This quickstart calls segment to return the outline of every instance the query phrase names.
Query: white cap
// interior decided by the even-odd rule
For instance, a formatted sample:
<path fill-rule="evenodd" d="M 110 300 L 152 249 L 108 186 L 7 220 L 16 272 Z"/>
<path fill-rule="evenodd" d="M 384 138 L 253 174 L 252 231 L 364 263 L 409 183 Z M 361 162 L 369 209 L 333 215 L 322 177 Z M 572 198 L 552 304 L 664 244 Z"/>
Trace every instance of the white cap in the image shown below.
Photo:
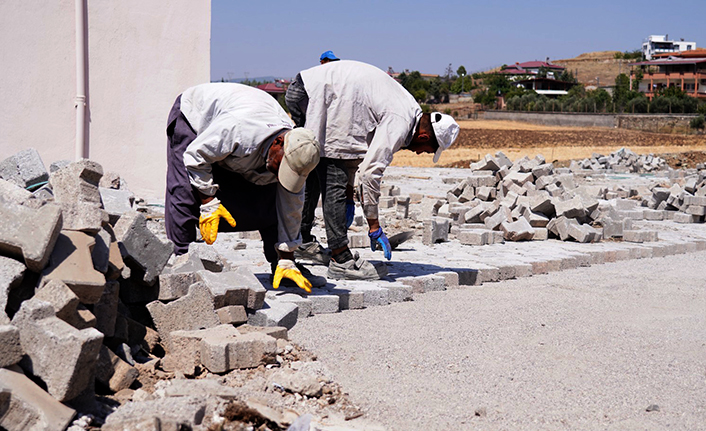
<path fill-rule="evenodd" d="M 433 158 L 433 162 L 437 163 L 442 152 L 443 151 L 451 146 L 458 136 L 460 129 L 459 125 L 455 121 L 452 116 L 434 111 L 431 115 L 431 123 L 439 146 Z"/>
<path fill-rule="evenodd" d="M 278 179 L 280 183 L 284 188 L 293 193 L 299 193 L 305 184 L 307 176 L 315 167 L 318 164 L 320 156 L 320 146 L 313 132 L 307 129 L 301 128 L 295 128 L 285 134 L 283 150 L 284 154 L 278 172 Z"/>

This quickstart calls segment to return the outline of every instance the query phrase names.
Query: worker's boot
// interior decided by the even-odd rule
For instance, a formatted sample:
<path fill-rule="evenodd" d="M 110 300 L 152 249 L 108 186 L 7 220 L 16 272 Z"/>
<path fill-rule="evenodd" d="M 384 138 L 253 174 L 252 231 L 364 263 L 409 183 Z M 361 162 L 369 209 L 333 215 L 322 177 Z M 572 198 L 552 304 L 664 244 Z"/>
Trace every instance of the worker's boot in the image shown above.
<path fill-rule="evenodd" d="M 352 259 L 346 261 L 341 263 L 331 260 L 328 269 L 327 276 L 332 279 L 357 280 L 376 280 L 387 275 L 387 267 L 383 264 L 376 266 L 364 259 L 360 258 L 359 254 L 356 252 Z"/>
<path fill-rule="evenodd" d="M 322 287 L 326 285 L 327 281 L 326 277 L 314 275 L 305 267 L 299 263 L 295 262 L 296 268 L 300 270 L 301 274 L 312 284 L 312 287 Z M 283 278 L 280 283 L 280 286 L 289 287 L 298 287 L 294 281 L 287 278 Z M 273 276 L 275 272 L 276 268 L 276 262 L 271 264 L 271 271 L 270 282 L 272 282 Z"/>
<path fill-rule="evenodd" d="M 295 259 L 309 261 L 316 264 L 327 266 L 331 259 L 331 251 L 322 247 L 315 237 L 311 242 L 301 244 L 294 252 Z"/>

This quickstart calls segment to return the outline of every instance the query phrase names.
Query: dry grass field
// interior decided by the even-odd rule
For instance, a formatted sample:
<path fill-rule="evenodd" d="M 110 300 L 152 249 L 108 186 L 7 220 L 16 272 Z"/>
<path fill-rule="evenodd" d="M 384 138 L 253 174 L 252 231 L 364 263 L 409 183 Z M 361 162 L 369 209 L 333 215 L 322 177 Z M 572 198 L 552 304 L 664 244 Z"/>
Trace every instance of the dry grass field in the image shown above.
<path fill-rule="evenodd" d="M 655 154 L 673 160 L 670 165 L 688 167 L 706 160 L 706 135 L 687 135 L 665 134 L 619 129 L 546 126 L 518 122 L 477 120 L 475 121 L 458 121 L 462 132 L 453 147 L 443 153 L 438 165 L 443 166 L 463 167 L 489 154 L 502 151 L 513 161 L 526 155 L 531 158 L 539 154 L 543 155 L 547 160 L 563 165 L 571 160 L 589 157 L 594 153 L 608 154 L 623 147 L 628 148 L 638 154 Z M 429 167 L 434 166 L 431 155 L 417 155 L 408 151 L 399 151 L 394 158 L 392 166 L 406 166 Z"/>

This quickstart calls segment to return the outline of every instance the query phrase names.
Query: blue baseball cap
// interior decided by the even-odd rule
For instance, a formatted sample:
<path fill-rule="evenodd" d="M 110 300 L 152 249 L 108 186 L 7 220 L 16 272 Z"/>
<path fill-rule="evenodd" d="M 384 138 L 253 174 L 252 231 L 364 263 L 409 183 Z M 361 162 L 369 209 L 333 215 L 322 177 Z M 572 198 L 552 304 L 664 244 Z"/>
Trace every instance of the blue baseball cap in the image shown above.
<path fill-rule="evenodd" d="M 320 58 L 320 61 L 325 59 L 334 60 L 340 60 L 334 55 L 333 51 L 330 51 L 330 50 L 323 53 Z"/>

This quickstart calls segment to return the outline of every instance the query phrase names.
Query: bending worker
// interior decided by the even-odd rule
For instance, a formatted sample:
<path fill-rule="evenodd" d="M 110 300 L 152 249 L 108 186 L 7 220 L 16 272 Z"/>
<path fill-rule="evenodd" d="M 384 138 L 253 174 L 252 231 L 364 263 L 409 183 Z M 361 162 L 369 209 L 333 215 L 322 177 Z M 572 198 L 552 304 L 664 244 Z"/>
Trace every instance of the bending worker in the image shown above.
<path fill-rule="evenodd" d="M 379 223 L 378 204 L 383 173 L 392 160 L 395 152 L 405 149 L 419 153 L 434 153 L 434 163 L 438 161 L 442 151 L 452 145 L 459 132 L 459 126 L 451 116 L 439 113 L 423 113 L 419 105 L 409 92 L 386 73 L 375 67 L 358 61 L 340 60 L 308 69 L 299 73 L 288 89 L 286 95 L 287 105 L 297 125 L 314 131 L 321 146 L 321 160 L 316 169 L 322 193 L 324 218 L 328 244 L 332 254 L 328 272 L 329 277 L 339 279 L 374 279 L 379 277 L 372 264 L 352 254 L 348 246 L 347 229 L 353 217 L 347 217 L 346 185 L 354 185 L 367 219 L 372 251 L 380 244 L 386 259 L 391 259 L 391 250 L 389 242 Z"/>
<path fill-rule="evenodd" d="M 167 131 L 169 147 L 165 207 L 166 236 L 175 244 L 176 255 L 187 253 L 189 243 L 195 241 L 197 221 L 203 238 L 210 245 L 216 240 L 218 231 L 243 231 L 258 230 L 262 238 L 265 257 L 272 267 L 274 288 L 278 287 L 283 277 L 291 280 L 309 293 L 311 285 L 294 262 L 293 251 L 301 244 L 300 229 L 305 180 L 319 161 L 320 146 L 312 132 L 295 126 L 276 100 L 262 90 L 235 83 L 210 83 L 189 88 L 177 98 L 169 115 Z"/>

